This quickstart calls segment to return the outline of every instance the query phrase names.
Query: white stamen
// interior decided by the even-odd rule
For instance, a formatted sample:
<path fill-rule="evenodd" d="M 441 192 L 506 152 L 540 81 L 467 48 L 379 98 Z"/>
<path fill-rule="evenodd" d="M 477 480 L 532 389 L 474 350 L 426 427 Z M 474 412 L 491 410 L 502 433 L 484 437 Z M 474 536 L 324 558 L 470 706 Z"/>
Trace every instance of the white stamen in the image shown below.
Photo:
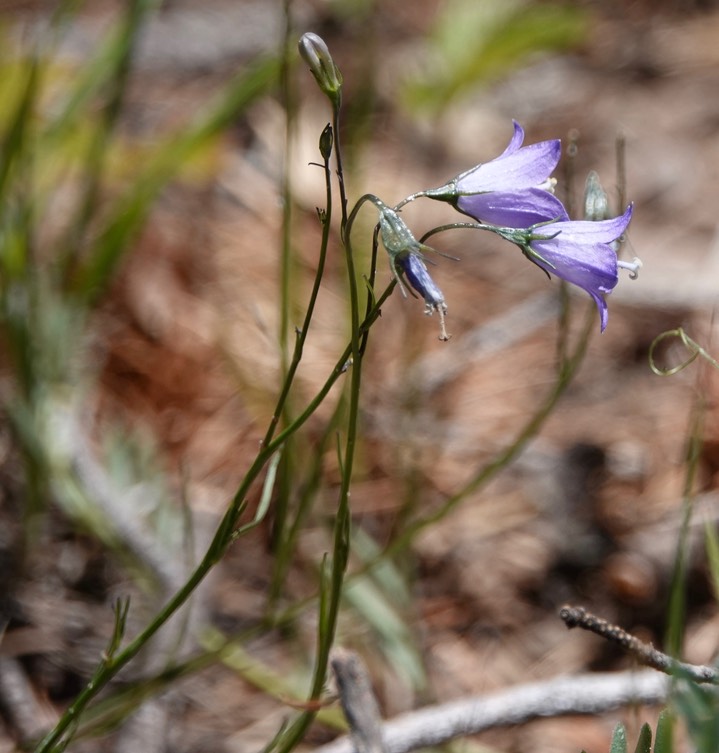
<path fill-rule="evenodd" d="M 643 265 L 641 261 L 638 257 L 634 257 L 633 262 L 628 262 L 620 260 L 619 259 L 617 263 L 618 267 L 629 270 L 629 275 L 630 279 L 634 280 L 638 279 L 639 271 Z"/>
<path fill-rule="evenodd" d="M 544 182 L 538 185 L 537 188 L 542 189 L 554 194 L 555 190 L 555 186 L 557 185 L 557 178 L 547 178 Z"/>
<path fill-rule="evenodd" d="M 431 316 L 435 310 L 437 311 L 440 325 L 440 332 L 439 339 L 442 341 L 448 341 L 451 337 L 446 330 L 445 317 L 447 313 L 447 307 L 445 303 L 434 304 L 427 302 L 425 308 L 425 314 Z"/>

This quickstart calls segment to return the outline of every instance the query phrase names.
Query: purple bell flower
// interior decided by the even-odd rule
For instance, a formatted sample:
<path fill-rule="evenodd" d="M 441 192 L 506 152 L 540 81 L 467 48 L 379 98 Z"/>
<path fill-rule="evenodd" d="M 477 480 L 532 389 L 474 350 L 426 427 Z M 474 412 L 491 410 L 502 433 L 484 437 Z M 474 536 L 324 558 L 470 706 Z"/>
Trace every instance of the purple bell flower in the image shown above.
<path fill-rule="evenodd" d="M 619 261 L 613 244 L 625 231 L 631 219 L 633 208 L 631 204 L 623 215 L 600 221 L 562 221 L 532 228 L 524 232 L 507 228 L 498 229 L 499 234 L 520 246 L 526 257 L 545 271 L 581 288 L 594 298 L 600 314 L 601 332 L 607 327 L 608 311 L 605 296 L 613 290 L 618 281 L 618 268 L 629 269 L 632 277 L 636 277 L 641 264 L 637 258 L 632 262 Z"/>
<path fill-rule="evenodd" d="M 532 225 L 558 220 L 567 221 L 569 217 L 563 205 L 552 193 L 555 181 L 549 177 L 558 164 L 562 146 L 559 140 L 544 141 L 523 147 L 524 131 L 514 120 L 514 134 L 507 147 L 501 155 L 490 162 L 481 164 L 461 174 L 442 187 L 424 192 L 427 197 L 450 202 L 460 211 L 481 222 L 511 228 L 526 228 Z"/>

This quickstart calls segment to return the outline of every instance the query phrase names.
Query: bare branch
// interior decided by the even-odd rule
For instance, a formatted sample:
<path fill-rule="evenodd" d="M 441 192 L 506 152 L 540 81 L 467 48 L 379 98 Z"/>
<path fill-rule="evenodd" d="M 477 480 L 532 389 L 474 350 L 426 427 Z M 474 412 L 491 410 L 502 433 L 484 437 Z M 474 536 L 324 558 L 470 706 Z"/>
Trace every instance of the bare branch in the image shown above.
<path fill-rule="evenodd" d="M 383 726 L 383 735 L 387 753 L 407 753 L 418 748 L 442 744 L 454 738 L 478 733 L 493 728 L 522 723 L 540 717 L 553 717 L 568 714 L 597 714 L 633 703 L 644 704 L 659 704 L 666 699 L 670 685 L 670 679 L 652 670 L 605 674 L 588 674 L 528 684 L 482 696 L 476 696 L 426 708 L 397 717 Z M 315 753 L 356 753 L 349 737 L 345 736 L 315 750 Z"/>
<path fill-rule="evenodd" d="M 656 649 L 652 645 L 642 641 L 622 628 L 594 615 L 581 607 L 573 607 L 566 605 L 560 611 L 560 617 L 570 629 L 576 627 L 591 631 L 609 641 L 617 644 L 632 654 L 640 663 L 667 674 L 677 675 L 698 683 L 706 683 L 719 684 L 719 673 L 716 668 L 705 665 L 695 665 L 681 662 Z"/>
<path fill-rule="evenodd" d="M 343 649 L 336 649 L 331 658 L 331 665 L 334 672 L 345 716 L 350 726 L 352 742 L 357 753 L 386 753 L 382 735 L 382 724 L 377 702 L 372 689 L 368 671 L 360 658 L 356 653 Z"/>
<path fill-rule="evenodd" d="M 52 711 L 49 703 L 45 703 L 37 697 L 23 667 L 17 659 L 12 657 L 0 656 L 0 704 L 16 730 L 22 742 L 26 742 L 37 739 L 49 727 L 56 723 L 57 719 Z"/>

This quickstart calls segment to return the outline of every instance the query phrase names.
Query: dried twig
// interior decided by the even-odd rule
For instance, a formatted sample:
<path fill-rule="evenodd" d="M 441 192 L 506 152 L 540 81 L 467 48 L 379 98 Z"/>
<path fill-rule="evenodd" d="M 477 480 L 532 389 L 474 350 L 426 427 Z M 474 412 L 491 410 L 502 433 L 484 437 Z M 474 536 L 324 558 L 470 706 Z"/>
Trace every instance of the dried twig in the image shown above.
<path fill-rule="evenodd" d="M 456 737 L 479 733 L 488 729 L 522 723 L 538 717 L 551 717 L 569 714 L 597 714 L 633 703 L 656 704 L 664 701 L 669 691 L 670 679 L 652 670 L 646 671 L 605 674 L 589 674 L 528 684 L 484 696 L 472 697 L 423 709 L 400 716 L 384 724 L 383 735 L 387 753 L 407 753 L 418 748 L 442 744 Z M 315 750 L 315 753 L 353 753 L 355 749 L 350 738 L 345 736 Z"/>
<path fill-rule="evenodd" d="M 336 680 L 342 706 L 351 731 L 351 739 L 356 753 L 386 753 L 382 733 L 382 724 L 377 702 L 372 689 L 369 674 L 361 659 L 356 653 L 343 649 L 336 649 L 331 656 L 331 664 Z"/>
<path fill-rule="evenodd" d="M 695 665 L 681 662 L 656 649 L 652 645 L 642 641 L 622 628 L 594 615 L 581 607 L 567 606 L 562 607 L 559 614 L 561 618 L 569 628 L 579 627 L 592 632 L 622 647 L 632 654 L 640 663 L 665 673 L 680 676 L 698 683 L 706 683 L 719 684 L 719 673 L 716 668 L 705 665 Z"/>
<path fill-rule="evenodd" d="M 49 705 L 37 698 L 30 682 L 22 665 L 16 658 L 0 656 L 0 704 L 16 730 L 21 741 L 26 742 L 36 739 L 50 726 L 57 721 Z"/>

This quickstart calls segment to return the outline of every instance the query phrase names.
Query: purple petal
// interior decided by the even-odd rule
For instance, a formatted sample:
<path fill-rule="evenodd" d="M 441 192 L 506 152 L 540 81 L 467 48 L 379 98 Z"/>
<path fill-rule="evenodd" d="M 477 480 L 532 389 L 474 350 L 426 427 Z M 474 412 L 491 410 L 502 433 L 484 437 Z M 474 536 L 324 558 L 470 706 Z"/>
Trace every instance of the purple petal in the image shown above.
<path fill-rule="evenodd" d="M 504 151 L 499 157 L 500 158 L 510 155 L 517 151 L 522 145 L 524 138 L 524 131 L 517 121 L 513 120 L 514 133 L 508 145 Z"/>
<path fill-rule="evenodd" d="M 623 215 L 600 221 L 571 221 L 563 223 L 553 230 L 561 230 L 565 242 L 572 241 L 579 243 L 610 243 L 618 239 L 625 231 L 631 220 L 634 205 L 629 205 Z"/>
<path fill-rule="evenodd" d="M 581 288 L 591 295 L 595 301 L 600 315 L 601 332 L 606 329 L 608 317 L 608 310 L 604 296 L 612 291 L 618 281 L 616 255 L 610 246 L 602 244 L 592 249 L 590 254 L 585 247 L 562 247 L 560 252 L 553 251 L 549 246 L 549 242 L 534 242 L 531 246 L 555 268 L 551 268 L 540 260 L 533 259 L 537 265 L 560 278 Z M 581 259 L 577 256 L 573 258 L 564 254 L 578 254 L 582 252 L 586 258 Z"/>
<path fill-rule="evenodd" d="M 563 204 L 552 193 L 536 187 L 509 192 L 494 192 L 461 196 L 457 200 L 457 209 L 482 222 L 512 228 L 527 228 L 537 224 L 559 220 L 564 221 L 569 219 Z"/>
<path fill-rule="evenodd" d="M 490 162 L 479 165 L 457 179 L 457 190 L 462 193 L 474 193 L 494 191 L 507 191 L 538 186 L 545 182 L 558 164 L 561 152 L 561 144 L 559 140 L 550 140 L 523 147 L 511 153 L 506 153 Z"/>
<path fill-rule="evenodd" d="M 426 266 L 418 254 L 414 253 L 410 253 L 404 256 L 399 256 L 395 258 L 395 263 L 405 275 L 408 282 L 414 290 L 418 292 L 423 298 L 425 302 L 435 308 L 439 308 L 445 304 L 444 297 L 441 291 L 434 282 L 430 276 Z"/>
<path fill-rule="evenodd" d="M 608 293 L 615 287 L 618 281 L 617 255 L 609 244 L 584 244 L 561 241 L 561 235 L 554 239 L 545 241 L 533 241 L 530 247 L 549 264 L 542 264 L 541 259 L 536 262 L 551 274 L 555 275 L 590 292 Z"/>
<path fill-rule="evenodd" d="M 612 291 L 618 281 L 617 254 L 610 244 L 622 235 L 631 220 L 632 210 L 631 204 L 623 215 L 599 222 L 581 221 L 558 222 L 547 227 L 547 235 L 557 233 L 553 238 L 536 238 L 530 242 L 530 246 L 542 259 L 532 258 L 542 269 L 583 289 L 593 297 L 599 310 L 602 332 L 606 328 L 608 313 L 604 296 Z M 542 227 L 535 231 L 541 233 Z"/>

